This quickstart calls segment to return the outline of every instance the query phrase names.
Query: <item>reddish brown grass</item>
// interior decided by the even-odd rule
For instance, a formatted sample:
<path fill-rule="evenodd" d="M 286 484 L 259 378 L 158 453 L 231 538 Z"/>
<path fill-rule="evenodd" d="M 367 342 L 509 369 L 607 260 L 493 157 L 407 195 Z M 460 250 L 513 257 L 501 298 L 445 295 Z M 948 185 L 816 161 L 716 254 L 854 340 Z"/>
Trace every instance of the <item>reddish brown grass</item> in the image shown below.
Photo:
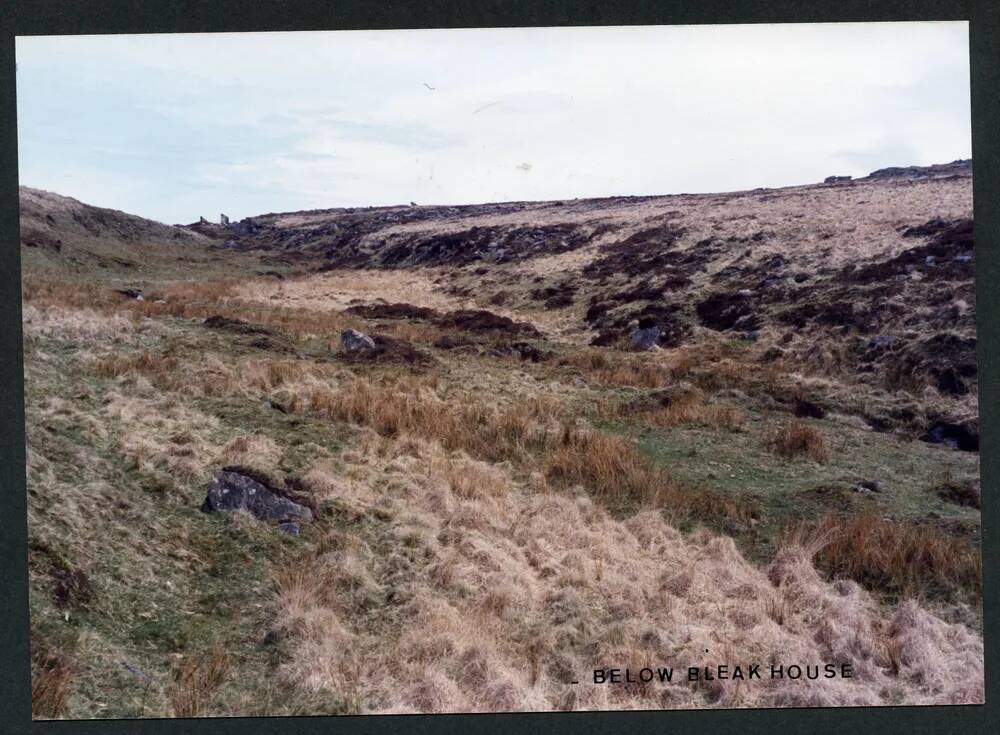
<path fill-rule="evenodd" d="M 229 670 L 230 664 L 229 657 L 219 645 L 215 645 L 206 655 L 189 657 L 174 669 L 171 684 L 168 691 L 168 697 L 173 716 L 181 718 L 202 716 L 206 714 L 211 697 L 223 682 Z"/>
<path fill-rule="evenodd" d="M 820 432 L 803 421 L 794 420 L 773 430 L 766 439 L 770 448 L 775 454 L 787 458 L 806 457 L 818 463 L 824 463 L 828 460 L 830 455 L 823 436 Z"/>
<path fill-rule="evenodd" d="M 114 354 L 99 358 L 95 362 L 93 368 L 95 373 L 102 377 L 118 377 L 129 374 L 153 375 L 172 374 L 178 369 L 178 361 L 174 357 L 146 352 L 132 354 Z"/>
<path fill-rule="evenodd" d="M 31 702 L 33 718 L 60 718 L 66 715 L 74 677 L 72 666 L 65 655 L 50 651 L 44 646 L 36 645 L 33 640 L 32 651 Z"/>
<path fill-rule="evenodd" d="M 816 522 L 795 524 L 793 533 L 825 538 L 815 556 L 815 565 L 833 575 L 850 578 L 871 589 L 894 592 L 908 596 L 923 594 L 960 591 L 980 593 L 982 581 L 982 559 L 979 550 L 970 542 L 927 525 L 881 518 L 867 513 L 845 517 L 828 516 Z"/>

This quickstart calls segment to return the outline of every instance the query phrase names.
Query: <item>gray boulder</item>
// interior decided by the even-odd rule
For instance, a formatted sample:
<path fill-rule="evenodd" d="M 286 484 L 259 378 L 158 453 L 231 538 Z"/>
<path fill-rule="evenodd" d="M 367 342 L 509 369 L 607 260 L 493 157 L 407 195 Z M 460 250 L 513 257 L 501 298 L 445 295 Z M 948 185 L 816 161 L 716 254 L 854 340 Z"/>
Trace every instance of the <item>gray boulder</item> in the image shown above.
<path fill-rule="evenodd" d="M 278 494 L 258 480 L 238 472 L 222 470 L 215 473 L 209 485 L 206 498 L 201 508 L 203 512 L 233 511 L 244 508 L 259 520 L 276 521 L 282 524 L 282 528 L 289 524 L 295 525 L 299 522 L 312 520 L 312 513 L 310 509 Z"/>
<path fill-rule="evenodd" d="M 633 350 L 647 351 L 652 349 L 656 346 L 661 335 L 661 331 L 659 326 L 651 326 L 637 329 L 630 335 L 630 345 Z"/>
<path fill-rule="evenodd" d="M 342 332 L 341 337 L 341 347 L 347 352 L 354 352 L 364 349 L 375 349 L 375 343 L 373 339 L 367 335 L 354 329 L 347 329 Z"/>

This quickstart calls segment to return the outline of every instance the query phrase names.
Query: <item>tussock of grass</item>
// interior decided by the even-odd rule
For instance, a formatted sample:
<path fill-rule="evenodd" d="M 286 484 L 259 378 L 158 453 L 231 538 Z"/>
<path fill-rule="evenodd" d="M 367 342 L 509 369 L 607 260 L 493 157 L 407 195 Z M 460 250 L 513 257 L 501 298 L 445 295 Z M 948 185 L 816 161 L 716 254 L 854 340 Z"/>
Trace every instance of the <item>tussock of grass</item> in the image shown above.
<path fill-rule="evenodd" d="M 907 596 L 925 596 L 932 593 L 961 594 L 980 591 L 982 582 L 982 562 L 980 550 L 966 540 L 952 536 L 925 524 L 894 520 L 867 514 L 844 516 L 828 516 L 816 522 L 797 524 L 793 533 L 819 539 L 815 558 L 817 565 L 834 576 L 847 577 L 871 589 L 890 591 Z"/>
<path fill-rule="evenodd" d="M 66 655 L 52 651 L 33 639 L 32 643 L 31 692 L 32 718 L 56 719 L 66 715 L 75 677 L 73 667 Z"/>
<path fill-rule="evenodd" d="M 415 436 L 438 441 L 447 451 L 461 450 L 477 458 L 492 461 L 509 461 L 530 466 L 539 461 L 547 478 L 564 486 L 581 485 L 598 500 L 619 511 L 641 507 L 660 507 L 679 520 L 723 520 L 727 523 L 748 523 L 753 511 L 745 502 L 690 488 L 676 481 L 668 472 L 638 451 L 633 442 L 618 436 L 577 427 L 558 405 L 541 397 L 503 406 L 486 404 L 468 395 L 459 400 L 444 400 L 429 386 L 427 378 L 407 376 L 383 384 L 359 377 L 338 388 L 316 380 L 295 387 L 289 408 L 314 412 L 327 417 L 368 427 L 385 437 Z M 714 503 L 705 503 L 707 495 L 713 495 Z"/>
<path fill-rule="evenodd" d="M 151 375 L 174 374 L 178 367 L 178 362 L 175 357 L 145 352 L 137 354 L 115 354 L 100 358 L 94 364 L 94 372 L 101 377 L 112 378 L 130 374 Z"/>
<path fill-rule="evenodd" d="M 823 436 L 819 431 L 803 421 L 795 420 L 774 429 L 767 438 L 768 447 L 776 454 L 782 457 L 792 459 L 799 457 L 805 457 L 819 463 L 824 463 L 829 460 L 830 454 Z"/>
<path fill-rule="evenodd" d="M 201 656 L 187 656 L 174 670 L 168 693 L 168 699 L 173 716 L 183 718 L 206 716 L 213 693 L 221 686 L 231 667 L 230 658 L 219 645 L 215 645 L 208 654 Z"/>
<path fill-rule="evenodd" d="M 863 705 L 884 703 L 885 690 L 904 680 L 901 701 L 982 701 L 982 681 L 975 676 L 957 680 L 947 672 L 960 665 L 980 672 L 982 643 L 961 626 L 949 626 L 908 604 L 887 612 L 855 583 L 824 581 L 809 560 L 815 549 L 789 542 L 769 568 L 762 570 L 744 560 L 731 540 L 704 532 L 682 535 L 655 510 L 640 511 L 623 522 L 586 497 L 536 492 L 508 473 L 501 492 L 467 492 L 469 485 L 454 482 L 454 472 L 469 472 L 477 460 L 444 451 L 436 442 L 383 438 L 381 449 L 365 454 L 364 493 L 345 499 L 345 515 L 365 519 L 331 529 L 320 555 L 293 561 L 281 576 L 274 597 L 286 661 L 278 674 L 287 685 L 344 699 L 350 711 L 366 713 L 445 712 L 662 707 L 662 686 L 588 686 L 580 673 L 616 660 L 642 664 L 672 656 L 711 666 L 719 649 L 729 657 L 755 661 L 851 661 L 853 678 L 814 682 L 779 680 L 766 687 L 741 687 L 732 681 L 671 689 L 669 705 L 678 707 Z M 609 476 L 624 470 L 614 464 L 618 448 L 601 463 Z M 385 633 L 389 620 L 407 621 L 392 636 Z M 384 522 L 367 509 L 381 502 Z"/>

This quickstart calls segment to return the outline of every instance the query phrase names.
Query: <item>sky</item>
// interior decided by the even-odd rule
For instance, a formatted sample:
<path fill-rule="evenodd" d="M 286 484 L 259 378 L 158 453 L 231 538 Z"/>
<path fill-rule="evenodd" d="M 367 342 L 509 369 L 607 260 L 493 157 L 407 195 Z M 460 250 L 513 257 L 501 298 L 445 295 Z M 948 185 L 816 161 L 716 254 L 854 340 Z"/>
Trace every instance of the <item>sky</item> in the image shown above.
<path fill-rule="evenodd" d="M 811 183 L 833 174 L 859 176 L 884 166 L 942 163 L 971 156 L 968 27 L 966 21 L 790 25 L 672 26 L 19 37 L 16 42 L 20 183 L 168 223 L 306 209 L 395 204 L 443 204 L 726 191 Z"/>

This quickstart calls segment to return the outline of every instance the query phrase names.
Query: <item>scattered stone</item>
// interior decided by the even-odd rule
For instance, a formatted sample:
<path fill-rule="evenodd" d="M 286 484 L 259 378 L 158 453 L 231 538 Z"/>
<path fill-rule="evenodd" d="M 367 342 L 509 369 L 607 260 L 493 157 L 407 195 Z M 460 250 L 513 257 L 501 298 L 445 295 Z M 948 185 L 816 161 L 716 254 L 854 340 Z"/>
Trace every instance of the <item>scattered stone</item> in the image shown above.
<path fill-rule="evenodd" d="M 376 362 L 390 362 L 422 366 L 433 362 L 433 358 L 426 351 L 419 349 L 409 341 L 376 334 L 369 336 L 359 332 L 354 332 L 365 339 L 361 340 L 353 336 L 349 341 L 356 346 L 352 349 L 345 347 L 342 359 L 357 362 L 365 361 Z M 368 347 L 364 340 L 368 340 L 372 345 Z"/>
<path fill-rule="evenodd" d="M 959 422 L 953 422 L 945 420 L 938 420 L 933 423 L 925 434 L 920 437 L 923 441 L 931 443 L 942 444 L 952 449 L 979 452 L 979 432 L 977 423 L 973 421 Z"/>
<path fill-rule="evenodd" d="M 633 350 L 646 351 L 653 349 L 658 343 L 661 333 L 660 327 L 653 325 L 643 328 L 639 328 L 632 332 L 630 339 L 630 346 Z"/>
<path fill-rule="evenodd" d="M 802 283 L 809 279 L 810 275 L 804 272 L 801 272 L 794 274 L 793 279 L 796 283 Z"/>
<path fill-rule="evenodd" d="M 369 350 L 374 350 L 375 346 L 374 340 L 366 334 L 353 329 L 347 329 L 342 332 L 341 337 L 341 348 L 347 352 L 351 353 L 366 349 Z"/>
<path fill-rule="evenodd" d="M 213 512 L 232 511 L 242 509 L 246 510 L 259 520 L 297 523 L 311 521 L 313 517 L 310 509 L 278 494 L 275 488 L 264 483 L 262 477 L 251 477 L 242 473 L 224 469 L 215 473 L 210 482 L 206 498 L 201 508 L 204 513 Z"/>
<path fill-rule="evenodd" d="M 856 488 L 860 488 L 875 493 L 880 493 L 884 491 L 884 486 L 880 481 L 862 480 L 856 484 Z"/>

